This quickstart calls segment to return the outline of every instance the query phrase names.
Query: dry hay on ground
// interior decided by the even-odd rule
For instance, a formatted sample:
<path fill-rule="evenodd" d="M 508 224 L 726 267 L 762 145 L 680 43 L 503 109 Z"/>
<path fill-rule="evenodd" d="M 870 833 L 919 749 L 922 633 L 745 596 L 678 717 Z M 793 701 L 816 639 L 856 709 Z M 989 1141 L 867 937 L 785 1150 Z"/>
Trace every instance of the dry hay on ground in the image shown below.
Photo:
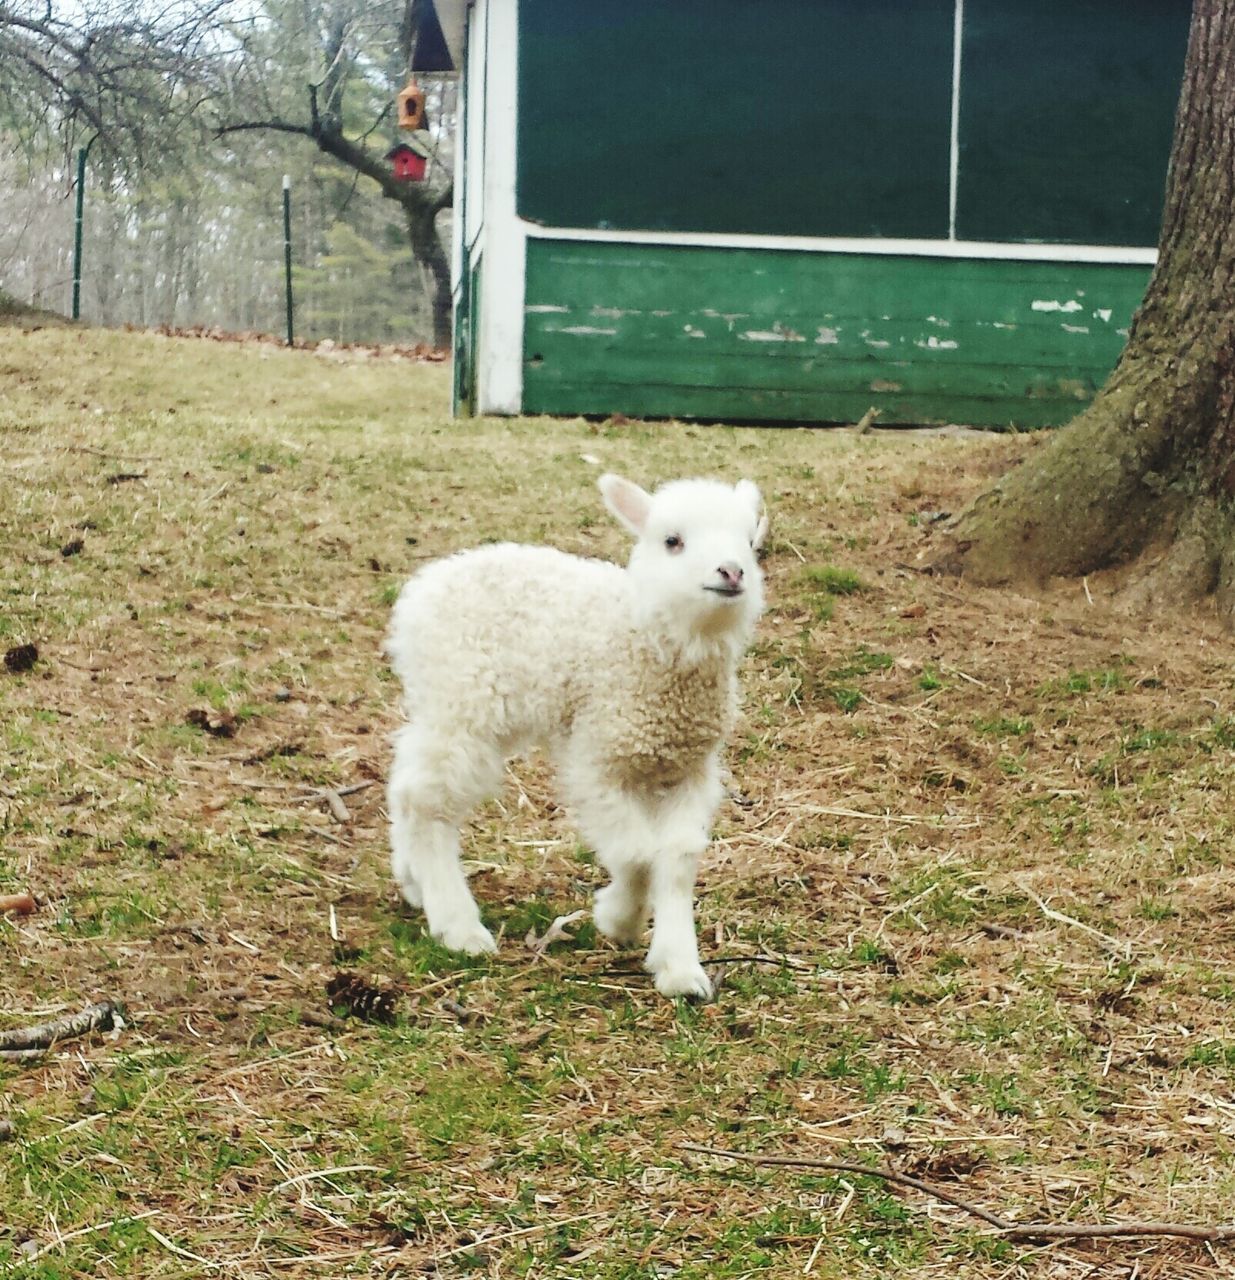
<path fill-rule="evenodd" d="M 128 1005 L 123 1031 L 57 1048 L 41 1063 L 0 1064 L 0 1113 L 14 1128 L 0 1148 L 0 1259 L 36 1275 L 775 1277 L 1229 1275 L 1233 1246 L 1161 1241 L 1011 1245 L 959 1211 L 869 1180 L 738 1166 L 681 1151 L 679 1143 L 889 1162 L 1017 1219 L 1229 1219 L 1235 1133 L 1230 792 L 1235 760 L 1231 642 L 1202 615 L 1138 622 L 1110 611 L 1097 584 L 1067 584 L 1035 596 L 975 590 L 918 572 L 934 522 L 1031 445 L 1022 439 L 545 422 L 450 423 L 441 412 L 449 372 L 153 337 L 42 331 L 7 344 L 0 549 L 0 644 L 38 643 L 33 670 L 0 674 L 0 893 L 32 889 L 41 910 L 0 924 L 7 1027 L 112 997 Z M 746 669 L 745 721 L 730 753 L 733 789 L 701 878 L 703 952 L 723 977 L 717 1002 L 698 1009 L 661 1002 L 631 955 L 598 943 L 586 919 L 539 949 L 551 922 L 584 906 L 597 878 L 536 761 L 512 767 L 509 787 L 467 833 L 478 897 L 504 943 L 493 962 L 462 962 L 431 945 L 386 880 L 382 787 L 396 692 L 377 652 L 393 590 L 422 559 L 493 536 L 542 539 L 585 554 L 621 555 L 592 483 L 602 465 L 648 481 L 691 471 L 753 476 L 773 509 L 768 617 Z M 352 1015 L 397 1005 L 396 1024 L 330 1015 L 325 988 L 340 972 Z"/>

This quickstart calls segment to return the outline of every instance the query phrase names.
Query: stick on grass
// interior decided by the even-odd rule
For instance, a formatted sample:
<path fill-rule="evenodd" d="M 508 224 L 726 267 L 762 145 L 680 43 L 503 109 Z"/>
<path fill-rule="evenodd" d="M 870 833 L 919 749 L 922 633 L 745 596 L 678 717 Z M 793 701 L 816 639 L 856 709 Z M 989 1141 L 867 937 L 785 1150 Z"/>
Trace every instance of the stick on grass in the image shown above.
<path fill-rule="evenodd" d="M 892 1169 L 836 1160 L 743 1153 L 691 1143 L 680 1143 L 680 1149 L 759 1165 L 780 1166 L 840 1172 L 873 1177 L 892 1184 L 908 1186 L 936 1199 L 959 1208 L 994 1227 L 1007 1239 L 1018 1240 L 1125 1238 L 1164 1236 L 1211 1242 L 1235 1240 L 1235 1224 L 1179 1224 L 1163 1222 L 1131 1222 L 1102 1224 L 1037 1222 L 1017 1223 L 970 1202 L 935 1184 Z"/>
<path fill-rule="evenodd" d="M 48 1022 L 0 1033 L 0 1052 L 43 1051 L 64 1040 L 80 1037 L 96 1030 L 108 1031 L 113 1029 L 119 1009 L 111 1000 L 89 1005 L 79 1013 L 52 1020 Z"/>

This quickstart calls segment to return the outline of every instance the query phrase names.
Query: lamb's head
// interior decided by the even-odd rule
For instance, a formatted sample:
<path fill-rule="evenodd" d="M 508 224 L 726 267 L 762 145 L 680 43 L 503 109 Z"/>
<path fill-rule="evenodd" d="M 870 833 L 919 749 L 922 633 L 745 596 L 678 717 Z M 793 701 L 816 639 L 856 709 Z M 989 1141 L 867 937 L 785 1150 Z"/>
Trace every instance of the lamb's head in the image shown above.
<path fill-rule="evenodd" d="M 651 495 L 624 478 L 607 473 L 598 481 L 607 507 L 637 539 L 629 563 L 639 613 L 687 645 L 717 641 L 744 644 L 763 606 L 763 583 L 756 553 L 768 529 L 758 488 L 746 479 L 733 486 L 718 481 L 693 479 L 670 482 Z"/>

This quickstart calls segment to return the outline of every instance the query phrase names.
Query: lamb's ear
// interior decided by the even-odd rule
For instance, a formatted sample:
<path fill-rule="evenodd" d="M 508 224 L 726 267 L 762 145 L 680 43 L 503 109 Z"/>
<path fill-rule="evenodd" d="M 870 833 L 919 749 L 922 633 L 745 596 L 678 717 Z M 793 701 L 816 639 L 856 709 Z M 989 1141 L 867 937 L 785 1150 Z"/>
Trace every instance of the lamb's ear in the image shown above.
<path fill-rule="evenodd" d="M 735 484 L 735 493 L 748 504 L 756 518 L 756 529 L 751 545 L 754 550 L 759 550 L 765 541 L 769 527 L 768 519 L 758 487 L 751 481 L 744 479 Z"/>
<path fill-rule="evenodd" d="M 635 537 L 641 536 L 650 510 L 651 497 L 636 484 L 615 474 L 607 473 L 599 477 L 598 484 L 608 509 Z"/>
<path fill-rule="evenodd" d="M 769 520 L 766 512 L 760 516 L 756 531 L 751 543 L 752 549 L 757 552 L 762 550 L 769 531 Z"/>

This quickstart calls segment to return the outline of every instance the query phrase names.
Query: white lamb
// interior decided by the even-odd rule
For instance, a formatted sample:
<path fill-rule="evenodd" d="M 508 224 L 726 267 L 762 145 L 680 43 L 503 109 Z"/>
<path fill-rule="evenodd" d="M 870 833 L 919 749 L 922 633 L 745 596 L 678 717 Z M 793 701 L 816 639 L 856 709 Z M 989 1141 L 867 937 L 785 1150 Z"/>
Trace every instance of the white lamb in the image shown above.
<path fill-rule="evenodd" d="M 736 708 L 736 667 L 762 608 L 762 579 L 755 552 L 766 531 L 759 492 L 751 481 L 680 480 L 649 494 L 621 476 L 604 475 L 599 483 L 607 507 L 637 539 L 627 568 L 542 547 L 502 544 L 466 551 L 428 565 L 405 585 L 395 607 L 386 649 L 404 685 L 408 723 L 398 733 L 388 792 L 394 876 L 406 901 L 424 909 L 432 935 L 452 950 L 475 954 L 496 950 L 459 863 L 459 828 L 473 808 L 499 788 L 507 758 L 540 744 L 549 750 L 564 800 L 612 881 L 595 896 L 594 921 L 602 933 L 626 945 L 637 942 L 651 913 L 653 925 L 646 965 L 662 995 L 708 998 L 712 987 L 699 961 L 693 914 L 695 871 L 722 793 L 718 756 Z"/>

